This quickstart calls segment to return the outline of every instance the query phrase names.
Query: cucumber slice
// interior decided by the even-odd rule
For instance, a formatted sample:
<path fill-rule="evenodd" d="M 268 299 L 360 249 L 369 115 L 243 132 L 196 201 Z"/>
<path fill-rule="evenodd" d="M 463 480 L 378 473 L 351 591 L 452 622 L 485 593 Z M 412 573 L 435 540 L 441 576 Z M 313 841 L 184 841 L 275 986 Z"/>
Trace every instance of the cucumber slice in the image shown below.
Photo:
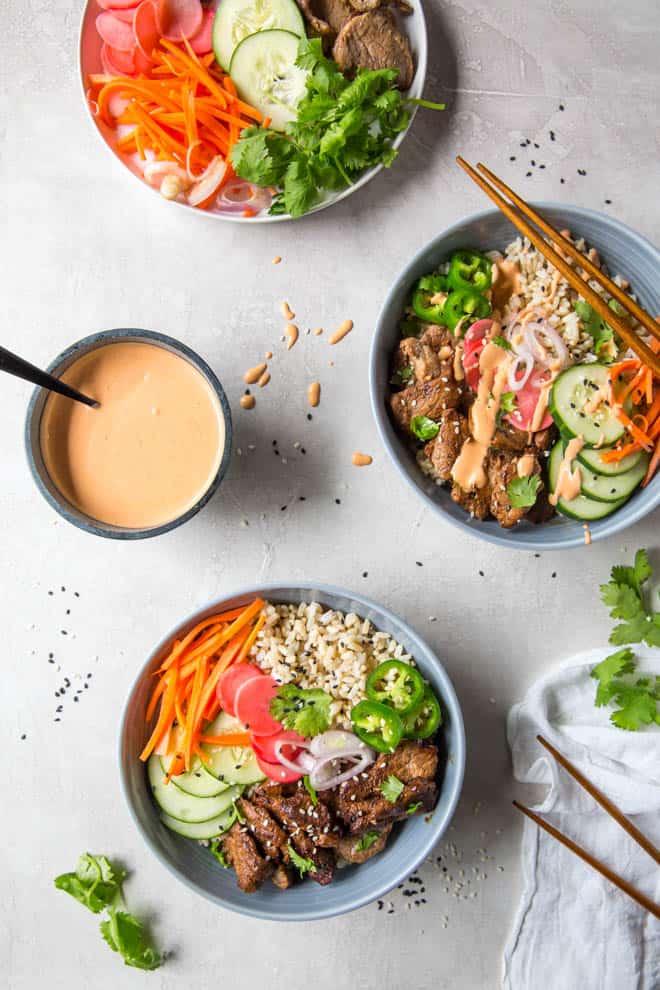
<path fill-rule="evenodd" d="M 581 465 L 582 480 L 581 489 L 583 494 L 593 499 L 609 502 L 617 501 L 622 498 L 628 498 L 644 478 L 648 465 L 649 457 L 646 453 L 644 458 L 640 458 L 637 464 L 626 473 L 614 476 L 609 476 L 595 473 L 585 466 Z"/>
<path fill-rule="evenodd" d="M 560 498 L 557 503 L 556 508 L 560 513 L 575 519 L 587 521 L 594 521 L 605 517 L 623 505 L 627 499 L 623 498 L 615 502 L 598 501 L 584 495 L 580 495 L 570 501 Z M 560 465 L 563 458 L 563 443 L 560 439 L 554 446 L 549 459 L 548 470 L 550 492 L 554 492 L 559 472 Z"/>
<path fill-rule="evenodd" d="M 577 456 L 577 460 L 597 474 L 609 476 L 615 476 L 624 474 L 636 466 L 642 456 L 642 452 L 640 451 L 629 454 L 617 462 L 608 462 L 604 461 L 602 455 L 611 448 L 601 448 L 597 450 L 592 448 L 583 448 Z"/>
<path fill-rule="evenodd" d="M 233 747 L 229 746 L 215 747 L 205 744 L 204 749 L 209 758 L 208 771 L 219 780 L 231 785 L 245 785 L 255 783 L 266 778 L 258 766 L 255 753 L 250 747 Z"/>
<path fill-rule="evenodd" d="M 224 735 L 232 733 L 243 733 L 248 731 L 244 724 L 224 711 L 221 711 L 214 721 L 207 726 L 204 731 L 204 735 Z"/>
<path fill-rule="evenodd" d="M 234 810 L 230 808 L 216 817 L 205 822 L 197 823 L 184 823 L 161 812 L 161 820 L 168 829 L 188 839 L 205 840 L 213 838 L 223 833 L 235 820 Z"/>
<path fill-rule="evenodd" d="M 186 793 L 172 784 L 165 784 L 165 774 L 162 768 L 159 756 L 153 753 L 148 762 L 148 778 L 155 801 L 167 815 L 179 821 L 190 823 L 208 822 L 228 809 L 241 792 L 240 787 L 228 787 L 215 797 L 198 797 Z"/>
<path fill-rule="evenodd" d="M 597 364 L 572 366 L 557 377 L 553 385 L 549 399 L 549 409 L 561 433 L 566 437 L 583 436 L 586 447 L 593 447 L 598 444 L 613 445 L 624 433 L 624 426 L 616 417 L 613 410 L 606 401 L 602 402 L 594 413 L 585 413 L 584 407 L 598 390 L 608 388 L 608 370 L 605 366 Z"/>
<path fill-rule="evenodd" d="M 300 37 L 288 30 L 266 30 L 250 35 L 239 44 L 231 57 L 230 74 L 238 90 L 240 97 L 271 119 L 271 128 L 282 131 L 287 122 L 295 119 L 297 104 L 305 93 L 307 72 L 295 65 Z"/>
<path fill-rule="evenodd" d="M 213 48 L 217 61 L 225 71 L 229 71 L 232 55 L 239 44 L 247 37 L 255 33 L 267 30 L 278 29 L 289 31 L 301 38 L 306 37 L 303 18 L 295 0 L 222 0 L 214 18 L 213 31 Z"/>
<path fill-rule="evenodd" d="M 188 794 L 198 797 L 212 797 L 216 796 L 226 789 L 229 785 L 212 776 L 198 758 L 190 770 L 171 778 L 171 784 Z M 172 757 L 160 757 L 162 771 L 166 774 L 172 761 Z"/>

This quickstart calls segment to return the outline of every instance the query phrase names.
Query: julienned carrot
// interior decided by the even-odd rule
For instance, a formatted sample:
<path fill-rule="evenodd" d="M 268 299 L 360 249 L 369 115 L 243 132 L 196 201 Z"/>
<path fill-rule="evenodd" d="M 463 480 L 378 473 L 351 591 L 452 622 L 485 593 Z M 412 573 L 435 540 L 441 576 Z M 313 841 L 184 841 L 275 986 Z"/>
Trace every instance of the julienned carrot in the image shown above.
<path fill-rule="evenodd" d="M 186 715 L 186 721 L 183 746 L 185 768 L 189 771 L 194 740 L 194 733 L 195 717 L 202 688 L 203 678 L 205 672 L 206 660 L 202 659 L 197 667 L 195 671 L 191 696 Z"/>
<path fill-rule="evenodd" d="M 182 640 L 174 646 L 171 652 L 156 673 L 166 670 L 182 653 L 193 640 L 205 629 L 212 625 L 220 626 L 221 624 L 231 622 L 240 616 L 244 612 L 244 607 L 240 607 L 228 611 L 210 616 L 203 620 L 190 630 Z"/>
<path fill-rule="evenodd" d="M 140 755 L 140 759 L 144 761 L 148 759 L 155 747 L 163 736 L 167 727 L 171 724 L 174 710 L 174 699 L 176 691 L 178 679 L 178 669 L 175 668 L 166 674 L 167 682 L 165 690 L 162 697 L 160 712 L 157 723 L 148 742 Z"/>
<path fill-rule="evenodd" d="M 660 463 L 660 437 L 656 442 L 654 451 L 646 474 L 642 482 L 641 487 L 645 487 L 653 477 Z"/>
<path fill-rule="evenodd" d="M 262 612 L 242 647 L 236 659 L 237 664 L 243 662 L 247 656 L 251 648 L 255 641 L 257 636 L 265 621 L 265 616 Z"/>
<path fill-rule="evenodd" d="M 200 702 L 198 723 L 200 722 L 208 706 L 209 701 L 213 695 L 219 678 L 224 671 L 237 659 L 237 655 L 242 648 L 245 642 L 249 637 L 249 629 L 246 628 L 238 633 L 226 646 L 221 657 L 215 666 L 205 685 Z"/>
<path fill-rule="evenodd" d="M 200 742 L 206 743 L 210 745 L 221 746 L 225 746 L 246 747 L 250 745 L 250 735 L 246 732 L 238 732 L 221 735 L 199 735 Z"/>

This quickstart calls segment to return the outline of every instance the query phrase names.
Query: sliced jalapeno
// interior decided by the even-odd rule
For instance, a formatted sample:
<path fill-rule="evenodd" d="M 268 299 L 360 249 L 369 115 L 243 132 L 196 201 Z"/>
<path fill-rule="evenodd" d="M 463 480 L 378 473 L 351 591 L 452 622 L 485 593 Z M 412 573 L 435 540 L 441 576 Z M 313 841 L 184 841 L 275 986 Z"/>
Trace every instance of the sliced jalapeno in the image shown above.
<path fill-rule="evenodd" d="M 444 299 L 434 303 L 434 298 L 447 292 L 448 285 L 446 277 L 439 275 L 427 275 L 419 279 L 412 296 L 412 307 L 417 317 L 423 321 L 443 325 L 443 319 Z"/>
<path fill-rule="evenodd" d="M 443 312 L 443 317 L 445 324 L 449 329 L 454 330 L 462 320 L 468 320 L 473 323 L 488 316 L 492 310 L 489 300 L 474 289 L 456 289 L 450 293 L 444 305 Z"/>
<path fill-rule="evenodd" d="M 358 703 L 351 711 L 351 718 L 355 734 L 368 745 L 379 752 L 391 752 L 395 750 L 403 735 L 403 725 L 400 717 L 393 709 L 374 701 L 365 700 Z"/>
<path fill-rule="evenodd" d="M 426 685 L 421 701 L 414 710 L 406 714 L 402 719 L 405 738 L 416 739 L 426 739 L 434 734 L 442 722 L 442 711 L 438 700 L 430 686 Z"/>
<path fill-rule="evenodd" d="M 448 285 L 454 289 L 470 289 L 482 293 L 489 289 L 492 283 L 492 263 L 486 256 L 477 252 L 466 250 L 457 250 L 451 255 L 449 272 L 447 278 Z"/>
<path fill-rule="evenodd" d="M 395 709 L 402 716 L 415 709 L 423 698 L 425 687 L 424 681 L 416 668 L 400 660 L 391 659 L 381 663 L 368 677 L 366 683 L 366 692 L 367 698 Z"/>

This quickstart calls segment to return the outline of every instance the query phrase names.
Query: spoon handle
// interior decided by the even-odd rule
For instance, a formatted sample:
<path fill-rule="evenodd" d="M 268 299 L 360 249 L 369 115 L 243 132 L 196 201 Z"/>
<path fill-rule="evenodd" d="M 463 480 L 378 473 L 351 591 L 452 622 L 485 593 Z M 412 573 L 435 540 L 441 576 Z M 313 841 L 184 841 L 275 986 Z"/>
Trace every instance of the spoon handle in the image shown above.
<path fill-rule="evenodd" d="M 95 407 L 99 405 L 97 401 L 79 392 L 53 376 L 36 367 L 12 352 L 0 346 L 0 370 L 66 397 L 82 402 L 88 406 Z"/>

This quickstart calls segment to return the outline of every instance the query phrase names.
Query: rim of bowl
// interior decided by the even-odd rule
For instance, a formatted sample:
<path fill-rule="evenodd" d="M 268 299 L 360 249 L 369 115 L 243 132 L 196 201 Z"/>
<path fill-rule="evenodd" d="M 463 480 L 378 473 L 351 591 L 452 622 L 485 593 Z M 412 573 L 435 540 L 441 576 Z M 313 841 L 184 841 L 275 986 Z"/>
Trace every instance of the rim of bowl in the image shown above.
<path fill-rule="evenodd" d="M 250 217 L 218 213 L 198 209 L 174 200 L 169 202 L 185 211 L 230 223 L 251 225 L 299 220 L 326 209 L 344 200 L 373 179 L 386 166 L 379 164 L 366 172 L 352 185 L 326 200 L 318 204 L 300 217 L 293 217 L 288 214 L 271 216 L 267 214 Z M 78 74 L 85 114 L 98 138 L 106 149 L 121 166 L 123 172 L 133 175 L 145 189 L 152 193 L 157 192 L 127 166 L 115 149 L 108 142 L 97 125 L 89 109 L 82 66 L 83 33 L 90 6 L 97 0 L 85 0 L 78 30 Z M 428 28 L 421 0 L 415 8 L 415 14 L 420 20 L 420 47 L 417 56 L 417 65 L 414 79 L 406 95 L 411 99 L 418 99 L 422 97 L 426 81 L 428 61 Z M 398 149 L 409 133 L 419 108 L 417 104 L 413 104 L 408 125 L 392 142 L 392 147 Z"/>
<path fill-rule="evenodd" d="M 467 224 L 477 223 L 502 212 L 496 208 L 490 208 L 470 214 L 451 224 L 424 244 L 397 275 L 390 287 L 380 308 L 371 345 L 369 359 L 369 387 L 371 408 L 380 438 L 397 472 L 418 497 L 422 499 L 435 515 L 461 531 L 478 539 L 513 550 L 528 551 L 545 551 L 571 549 L 584 545 L 584 537 L 578 534 L 542 540 L 531 537 L 521 544 L 484 529 L 472 526 L 446 512 L 440 504 L 423 490 L 416 480 L 403 467 L 398 447 L 399 441 L 393 442 L 387 433 L 391 425 L 382 401 L 383 396 L 376 390 L 376 371 L 387 312 L 390 307 L 390 300 L 398 289 L 410 279 L 409 273 L 433 246 Z M 576 217 L 590 218 L 618 232 L 622 231 L 642 248 L 653 255 L 660 270 L 660 250 L 647 238 L 626 224 L 598 211 L 556 201 L 530 201 L 531 206 L 541 213 L 545 208 L 575 213 Z M 603 521 L 606 525 L 591 534 L 593 543 L 609 537 L 635 524 L 655 510 L 660 504 L 660 476 L 654 480 L 655 495 L 648 503 L 635 507 L 635 503 L 627 503 L 629 510 L 624 519 L 617 512 Z M 548 533 L 542 523 L 538 530 Z"/>
<path fill-rule="evenodd" d="M 362 595 L 336 586 L 310 582 L 301 582 L 288 586 L 279 581 L 261 585 L 243 587 L 218 599 L 212 599 L 186 616 L 165 635 L 151 651 L 132 683 L 124 704 L 120 723 L 118 754 L 120 784 L 125 803 L 133 822 L 151 853 L 175 877 L 200 896 L 224 908 L 246 916 L 265 920 L 302 922 L 336 917 L 360 908 L 383 896 L 418 868 L 449 827 L 463 789 L 466 761 L 466 738 L 462 709 L 452 682 L 443 664 L 435 652 L 406 621 L 386 607 Z M 223 897 L 204 891 L 153 845 L 129 798 L 129 789 L 124 771 L 122 748 L 128 724 L 128 709 L 133 696 L 155 660 L 178 632 L 194 623 L 201 615 L 232 600 L 286 590 L 317 593 L 322 602 L 326 595 L 347 598 L 387 619 L 394 626 L 400 628 L 419 650 L 429 657 L 441 687 L 441 698 L 450 713 L 456 736 L 451 754 L 455 779 L 442 815 L 436 819 L 435 812 L 426 841 L 417 844 L 411 864 L 374 889 L 374 891 L 351 900 L 343 908 L 325 909 L 321 906 L 305 913 L 304 917 L 288 910 L 273 911 L 230 903 Z"/>
<path fill-rule="evenodd" d="M 34 418 L 37 404 L 45 390 L 38 386 L 34 389 L 28 405 L 24 434 L 25 449 L 31 474 L 38 489 L 49 505 L 68 522 L 88 533 L 105 538 L 125 541 L 152 538 L 168 532 L 182 525 L 198 513 L 214 495 L 219 487 L 230 463 L 233 439 L 233 427 L 230 406 L 223 388 L 216 374 L 203 358 L 184 343 L 161 332 L 134 328 L 119 328 L 93 333 L 71 344 L 52 361 L 45 370 L 54 375 L 64 362 L 80 351 L 88 353 L 95 349 L 92 345 L 107 346 L 113 342 L 125 339 L 134 340 L 145 340 L 157 346 L 172 350 L 188 361 L 204 376 L 216 395 L 225 422 L 225 440 L 223 453 L 217 471 L 210 484 L 196 503 L 183 513 L 168 522 L 152 528 L 132 529 L 114 526 L 101 522 L 74 509 L 52 481 L 57 496 L 47 487 L 37 466 L 33 441 L 39 442 L 38 434 L 33 437 Z M 42 407 L 39 423 L 44 412 Z M 44 465 L 44 474 L 48 473 Z"/>

